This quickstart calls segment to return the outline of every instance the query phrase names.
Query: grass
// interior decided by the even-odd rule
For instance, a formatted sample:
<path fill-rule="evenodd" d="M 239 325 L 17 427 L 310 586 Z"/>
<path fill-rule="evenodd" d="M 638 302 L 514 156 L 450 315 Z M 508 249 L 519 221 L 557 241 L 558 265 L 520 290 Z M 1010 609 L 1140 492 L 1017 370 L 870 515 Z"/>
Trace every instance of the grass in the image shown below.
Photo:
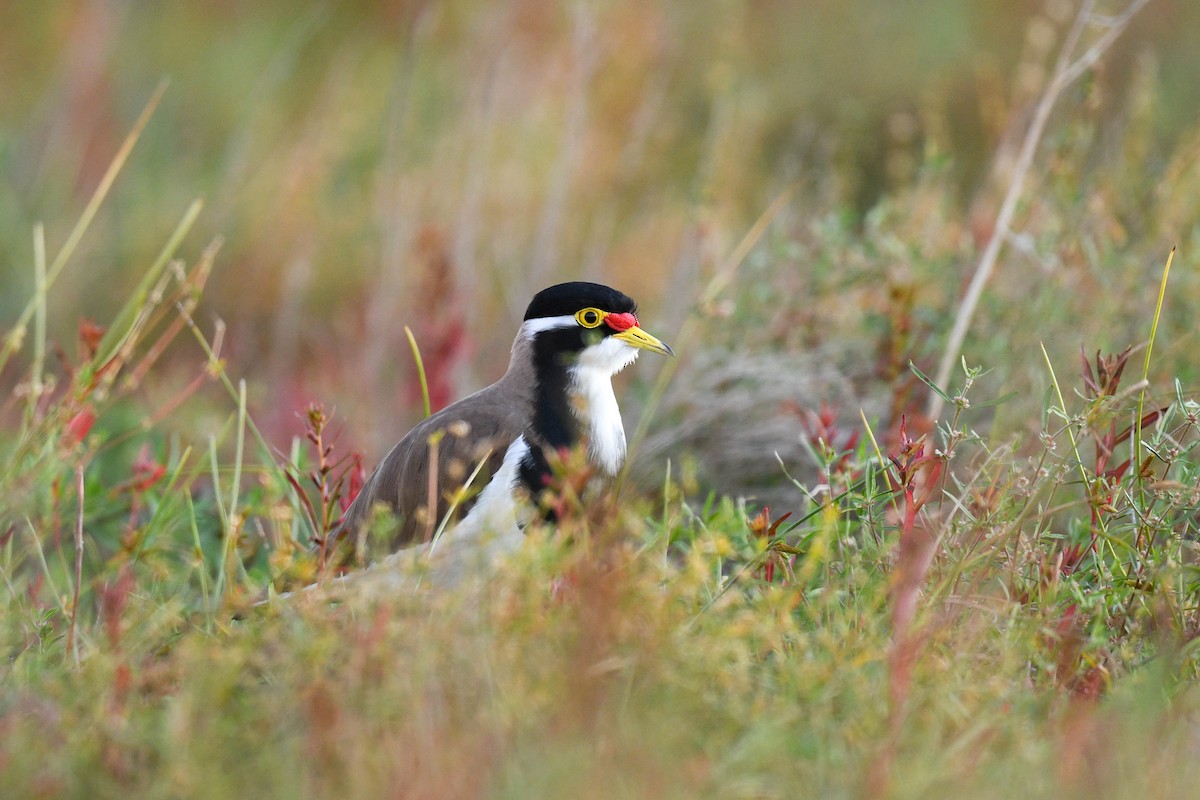
<path fill-rule="evenodd" d="M 721 37 L 703 12 L 665 9 L 637 29 L 677 33 L 677 49 L 622 38 L 624 58 L 664 86 L 621 96 L 607 71 L 534 90 L 537 70 L 497 62 L 493 87 L 512 104 L 460 113 L 430 97 L 482 69 L 464 56 L 516 22 L 463 3 L 411 27 L 409 61 L 386 60 L 362 22 L 327 10 L 286 26 L 268 10 L 248 23 L 291 32 L 276 49 L 234 26 L 238 58 L 273 55 L 252 118 L 273 131 L 281 152 L 263 152 L 255 126 L 232 132 L 225 175 L 293 176 L 274 212 L 225 186 L 206 202 L 181 197 L 180 164 L 163 158 L 163 129 L 183 130 L 178 100 L 203 94 L 187 77 L 138 101 L 75 217 L 54 205 L 29 240 L 29 269 L 0 302 L 8 314 L 0 370 L 0 768 L 5 797 L 1057 797 L 1193 796 L 1200 706 L 1200 466 L 1194 346 L 1196 131 L 1165 137 L 1179 114 L 1148 56 L 1132 67 L 1128 102 L 1113 103 L 1105 76 L 1085 74 L 1041 121 L 1020 183 L 997 172 L 968 209 L 949 130 L 959 119 L 919 92 L 923 147 L 911 171 L 864 194 L 858 172 L 822 161 L 802 178 L 768 160 L 786 123 L 771 115 L 773 57 L 798 18 L 748 11 Z M 509 262 L 548 263 L 610 247 L 610 259 L 689 229 L 677 253 L 633 256 L 639 287 L 683 286 L 641 316 L 683 356 L 653 380 L 622 387 L 626 408 L 645 408 L 629 438 L 645 448 L 616 495 L 581 507 L 564 480 L 565 521 L 541 530 L 485 584 L 378 595 L 302 593 L 251 606 L 265 592 L 309 584 L 324 573 L 323 537 L 372 462 L 355 443 L 385 439 L 355 409 L 403 405 L 370 370 L 406 369 L 407 412 L 426 413 L 460 382 L 474 342 L 484 364 L 507 346 L 508 298 L 483 290 L 468 304 L 459 281 L 480 254 L 472 224 L 496 234 L 479 282 L 522 293 Z M 433 205 L 464 204 L 477 215 L 380 241 L 380 252 L 411 253 L 426 313 L 397 315 L 391 266 L 369 285 L 342 277 L 328 304 L 358 312 L 311 314 L 306 293 L 330 289 L 329 246 L 361 252 L 361 220 L 395 220 L 416 201 L 381 187 L 377 207 L 361 201 L 346 176 L 366 163 L 421 186 Z M 417 87 L 410 107 L 390 109 L 408 138 L 367 160 L 372 113 L 351 117 L 333 100 L 371 81 L 384 64 Z M 606 14 L 557 17 L 519 55 L 568 65 L 622 30 L 632 9 L 617 2 Z M 966 282 L 963 271 L 1004 228 L 962 348 L 945 346 Z M 313 46 L 326 73 L 306 104 L 267 104 L 275 85 L 302 86 Z M 652 131 L 619 162 L 603 156 L 643 111 Z M 153 215 L 134 199 L 155 181 L 138 157 L 173 176 Z M 580 202 L 567 222 L 531 201 L 537 186 Z M 246 231 L 260 224 L 286 244 L 288 267 L 261 266 L 272 245 Z M 701 41 L 725 64 L 701 77 L 683 68 Z M 84 275 L 109 262 L 122 264 L 101 302 Z M 686 227 L 678 196 L 714 196 Z M 568 155 L 587 142 L 596 162 L 580 173 Z M 710 113 L 690 137 L 688 109 L 704 100 Z M 239 310 L 252 299 L 278 315 L 266 323 Z M 998 196 L 1008 198 L 1005 225 L 989 229 Z M 117 243 L 125 220 L 136 220 L 137 244 Z M 561 116 L 564 156 L 545 146 Z M 695 155 L 705 177 L 674 178 Z M 0 226 L 17 223 L 2 190 Z M 206 125 L 239 116 L 215 106 Z M 752 355 L 762 375 L 737 370 Z"/>
<path fill-rule="evenodd" d="M 54 390 L 27 399 L 26 423 L 6 446 L 3 476 L 10 505 L 2 559 L 4 667 L 0 751 L 9 796 L 563 796 L 793 796 L 798 786 L 820 795 L 1125 796 L 1152 783 L 1160 796 L 1187 796 L 1194 784 L 1197 601 L 1195 432 L 1200 405 L 1183 395 L 1144 415 L 1141 384 L 1120 386 L 1127 353 L 1090 363 L 1074 396 L 1045 360 L 1054 395 L 1036 440 L 988 444 L 967 427 L 985 373 L 971 368 L 942 393 L 955 412 L 942 428 L 889 441 L 872 428 L 848 437 L 831 409 L 805 426 L 820 485 L 797 482 L 789 520 L 711 494 L 702 503 L 668 471 L 657 509 L 633 496 L 581 509 L 556 529 L 536 531 L 526 549 L 485 586 L 328 603 L 309 593 L 234 617 L 268 580 L 310 580 L 317 565 L 305 547 L 347 486 L 318 411 L 309 418 L 313 455 L 274 453 L 259 440 L 247 411 L 247 382 L 228 379 L 218 349 L 187 316 L 206 263 L 178 266 L 118 315 L 119 347 L 97 344 Z M 225 381 L 231 409 L 204 446 L 166 440 L 118 421 L 134 402 L 140 363 L 189 327 L 210 353 L 203 378 Z M 117 466 L 142 447 L 125 477 Z"/>

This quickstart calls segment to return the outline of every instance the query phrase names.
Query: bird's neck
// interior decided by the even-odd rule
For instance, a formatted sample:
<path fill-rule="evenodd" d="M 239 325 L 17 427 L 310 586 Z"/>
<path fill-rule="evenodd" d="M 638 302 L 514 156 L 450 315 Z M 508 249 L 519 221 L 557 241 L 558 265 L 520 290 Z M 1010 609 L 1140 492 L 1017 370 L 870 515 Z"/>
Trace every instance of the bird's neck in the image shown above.
<path fill-rule="evenodd" d="M 626 453 L 626 439 L 619 408 L 611 382 L 612 374 L 610 370 L 585 363 L 578 363 L 570 370 L 569 401 L 572 412 L 584 427 L 588 440 L 588 454 L 591 461 L 610 475 L 616 475 L 624 461 Z"/>
<path fill-rule="evenodd" d="M 611 380 L 613 374 L 636 358 L 636 352 L 613 339 L 611 344 L 592 348 L 568 359 L 551 342 L 520 342 L 517 347 L 529 351 L 518 353 L 514 347 L 514 364 L 523 362 L 532 366 L 531 374 L 520 377 L 511 366 L 507 379 L 518 383 L 523 380 L 533 386 L 531 432 L 537 444 L 552 451 L 567 449 L 586 443 L 590 461 L 609 475 L 615 475 L 622 466 L 626 452 L 626 437 Z"/>
<path fill-rule="evenodd" d="M 572 370 L 570 366 L 559 361 L 559 353 L 549 353 L 540 358 L 535 354 L 534 371 L 534 404 L 531 429 L 540 444 L 552 450 L 568 449 L 578 445 L 584 432 L 581 421 L 572 410 Z"/>
<path fill-rule="evenodd" d="M 530 447 L 537 451 L 544 447 L 554 450 L 571 448 L 581 440 L 582 430 L 578 421 L 571 411 L 570 364 L 563 361 L 561 355 L 545 344 L 536 342 L 532 332 L 522 329 L 514 342 L 509 367 L 501 381 L 510 393 L 527 405 L 529 422 L 527 431 Z"/>

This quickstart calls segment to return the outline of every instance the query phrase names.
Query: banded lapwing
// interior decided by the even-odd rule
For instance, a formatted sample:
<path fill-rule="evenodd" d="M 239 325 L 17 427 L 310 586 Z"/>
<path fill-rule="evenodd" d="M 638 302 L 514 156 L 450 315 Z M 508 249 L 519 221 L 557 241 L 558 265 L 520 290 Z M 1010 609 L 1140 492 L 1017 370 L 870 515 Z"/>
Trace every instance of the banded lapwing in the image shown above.
<path fill-rule="evenodd" d="M 672 349 L 640 327 L 634 301 L 622 292 L 593 282 L 568 282 L 542 290 L 532 298 L 513 343 L 507 372 L 496 383 L 452 404 L 425 419 L 406 434 L 381 461 L 347 511 L 333 537 L 352 544 L 380 508 L 389 511 L 390 550 L 424 544 L 428 548 L 434 531 L 445 531 L 438 541 L 443 551 L 454 549 L 460 553 L 510 551 L 521 543 L 523 526 L 538 513 L 537 498 L 548 484 L 554 454 L 581 447 L 597 473 L 615 477 L 626 457 L 626 435 L 610 378 L 636 360 L 642 349 L 672 357 Z M 442 521 L 451 509 L 458 520 L 447 527 Z M 459 491 L 475 475 L 466 492 Z"/>

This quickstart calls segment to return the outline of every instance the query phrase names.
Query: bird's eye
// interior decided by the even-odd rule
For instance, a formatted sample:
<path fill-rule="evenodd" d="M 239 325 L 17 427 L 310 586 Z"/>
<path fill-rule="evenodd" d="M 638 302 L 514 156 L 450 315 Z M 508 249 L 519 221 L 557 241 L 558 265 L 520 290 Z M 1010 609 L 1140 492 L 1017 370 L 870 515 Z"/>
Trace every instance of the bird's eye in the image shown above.
<path fill-rule="evenodd" d="M 575 317 L 578 323 L 582 326 L 589 329 L 599 326 L 604 317 L 604 312 L 594 308 L 586 308 L 576 313 Z"/>

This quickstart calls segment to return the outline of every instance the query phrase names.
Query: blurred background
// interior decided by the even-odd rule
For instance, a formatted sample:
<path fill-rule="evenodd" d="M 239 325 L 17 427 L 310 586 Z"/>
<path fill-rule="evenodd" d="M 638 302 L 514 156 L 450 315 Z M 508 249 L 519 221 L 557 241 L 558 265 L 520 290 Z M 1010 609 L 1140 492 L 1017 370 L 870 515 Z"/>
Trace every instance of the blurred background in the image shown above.
<path fill-rule="evenodd" d="M 191 263 L 217 237 L 224 239 L 197 319 L 210 335 L 218 319 L 228 326 L 223 353 L 232 376 L 248 378 L 252 415 L 281 450 L 302 429 L 296 414 L 314 399 L 336 411 L 344 442 L 372 462 L 420 416 L 420 399 L 402 326 L 412 326 L 424 354 L 436 407 L 499 377 L 523 307 L 536 289 L 568 278 L 607 281 L 639 299 L 643 324 L 682 354 L 641 456 L 694 452 L 706 480 L 726 491 L 755 490 L 761 476 L 805 459 L 801 444 L 810 411 L 827 402 L 852 427 L 861 407 L 885 426 L 924 407 L 927 395 L 905 366 L 910 358 L 932 375 L 960 299 L 992 227 L 1023 134 L 1078 6 L 1070 0 L 909 0 L 490 2 L 82 2 L 4 4 L 0 40 L 0 328 L 8 329 L 33 292 L 32 226 L 43 221 L 51 254 L 57 251 L 144 105 L 165 76 L 170 86 L 92 228 L 51 294 L 50 334 L 70 352 L 82 318 L 104 324 L 123 303 L 195 197 L 206 205 L 178 255 Z M 1018 396 L 971 422 L 998 434 L 1038 429 L 1047 380 L 1038 341 L 1061 363 L 1076 365 L 1078 347 L 1118 349 L 1147 339 L 1163 262 L 1172 244 L 1180 246 L 1154 371 L 1196 388 L 1197 237 L 1200 231 L 1200 6 L 1193 0 L 1151 0 L 1095 69 L 1065 91 L 1047 128 L 1008 241 L 967 340 L 968 361 L 990 369 L 977 397 Z M 154 380 L 139 390 L 152 410 L 203 370 L 204 353 L 184 336 Z M 229 400 L 212 384 L 169 425 L 201 433 L 229 414 Z M 645 359 L 624 378 L 629 429 L 661 363 Z M 768 223 L 732 274 L 728 261 L 759 219 Z M 700 301 L 721 273 L 733 281 Z M 1104 31 L 1101 18 L 1086 32 L 1085 45 Z M 1099 3 L 1098 14 L 1116 14 L 1125 5 Z"/>

